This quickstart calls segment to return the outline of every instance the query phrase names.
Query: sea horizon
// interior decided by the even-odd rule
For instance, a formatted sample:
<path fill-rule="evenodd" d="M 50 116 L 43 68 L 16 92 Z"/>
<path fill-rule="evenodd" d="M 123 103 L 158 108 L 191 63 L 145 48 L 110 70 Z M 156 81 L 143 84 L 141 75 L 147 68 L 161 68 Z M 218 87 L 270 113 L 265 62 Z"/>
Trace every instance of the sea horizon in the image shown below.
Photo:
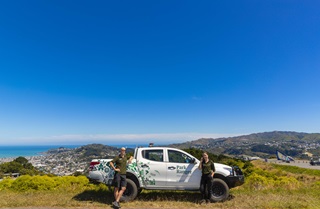
<path fill-rule="evenodd" d="M 0 145 L 0 158 L 6 158 L 25 157 L 39 156 L 43 155 L 43 153 L 51 149 L 56 149 L 61 147 L 73 149 L 79 147 L 89 145 L 87 144 L 83 145 L 77 144 L 79 145 Z M 139 146 L 148 146 L 148 144 L 135 145 L 133 144 L 103 144 L 105 145 L 119 148 L 122 147 L 131 148 L 135 148 Z"/>
<path fill-rule="evenodd" d="M 60 147 L 71 148 L 76 148 L 84 145 L 0 145 L 0 158 L 6 158 L 25 157 L 38 156 L 43 155 L 43 153 L 51 149 L 56 149 Z"/>

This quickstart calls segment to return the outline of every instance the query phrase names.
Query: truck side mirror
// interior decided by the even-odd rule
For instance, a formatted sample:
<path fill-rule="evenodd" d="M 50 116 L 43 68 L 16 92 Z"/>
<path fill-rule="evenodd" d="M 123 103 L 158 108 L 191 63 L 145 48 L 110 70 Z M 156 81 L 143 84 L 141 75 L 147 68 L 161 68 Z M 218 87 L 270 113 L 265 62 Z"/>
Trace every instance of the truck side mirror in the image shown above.
<path fill-rule="evenodd" d="M 194 157 L 191 161 L 191 163 L 196 164 L 196 159 Z"/>

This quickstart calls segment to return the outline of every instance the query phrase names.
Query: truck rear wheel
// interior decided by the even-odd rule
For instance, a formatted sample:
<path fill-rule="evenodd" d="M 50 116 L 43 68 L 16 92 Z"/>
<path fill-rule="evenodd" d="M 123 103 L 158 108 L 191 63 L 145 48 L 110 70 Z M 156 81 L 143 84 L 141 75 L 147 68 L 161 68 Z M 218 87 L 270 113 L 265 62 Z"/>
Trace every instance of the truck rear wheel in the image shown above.
<path fill-rule="evenodd" d="M 137 185 L 130 179 L 125 180 L 127 181 L 127 186 L 125 191 L 120 200 L 120 201 L 125 202 L 131 201 L 135 199 L 137 197 L 138 193 Z"/>
<path fill-rule="evenodd" d="M 219 202 L 227 200 L 227 199 L 229 196 L 229 188 L 225 181 L 221 180 L 223 179 L 214 178 L 213 180 L 212 191 L 212 196 L 210 200 L 213 202 Z"/>

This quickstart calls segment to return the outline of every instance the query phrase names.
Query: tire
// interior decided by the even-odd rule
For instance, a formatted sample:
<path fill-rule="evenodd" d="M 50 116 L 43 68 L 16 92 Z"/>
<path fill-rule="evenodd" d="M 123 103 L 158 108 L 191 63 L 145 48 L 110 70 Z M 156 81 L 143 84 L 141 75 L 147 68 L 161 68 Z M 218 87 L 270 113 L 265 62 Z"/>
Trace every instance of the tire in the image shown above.
<path fill-rule="evenodd" d="M 125 191 L 120 199 L 121 202 L 128 202 L 133 200 L 137 197 L 138 193 L 137 185 L 130 179 L 127 179 L 127 186 Z"/>
<path fill-rule="evenodd" d="M 212 195 L 210 200 L 213 202 L 219 202 L 227 200 L 227 199 L 229 196 L 229 188 L 225 181 L 224 181 L 221 179 L 214 178 L 213 180 L 212 189 Z"/>
<path fill-rule="evenodd" d="M 139 196 L 143 189 L 141 188 L 138 189 L 138 194 L 137 195 Z"/>

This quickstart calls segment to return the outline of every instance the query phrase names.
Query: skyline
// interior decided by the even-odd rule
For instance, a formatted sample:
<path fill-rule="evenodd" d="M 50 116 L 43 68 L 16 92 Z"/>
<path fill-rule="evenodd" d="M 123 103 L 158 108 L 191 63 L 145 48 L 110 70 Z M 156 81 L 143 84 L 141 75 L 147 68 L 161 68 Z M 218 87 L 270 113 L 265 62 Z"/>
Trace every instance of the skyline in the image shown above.
<path fill-rule="evenodd" d="M 319 133 L 320 115 L 320 99 L 318 95 L 320 88 L 320 15 L 318 10 L 320 3 L 312 1 L 278 1 L 258 2 L 254 1 L 204 2 L 180 1 L 161 2 L 139 1 L 109 2 L 63 1 L 45 2 L 31 1 L 0 2 L 0 145 L 29 144 L 57 144 L 61 145 L 99 143 L 107 144 L 116 142 L 164 144 L 196 140 L 200 138 L 216 138 L 272 131 L 291 131 L 311 133 Z"/>

